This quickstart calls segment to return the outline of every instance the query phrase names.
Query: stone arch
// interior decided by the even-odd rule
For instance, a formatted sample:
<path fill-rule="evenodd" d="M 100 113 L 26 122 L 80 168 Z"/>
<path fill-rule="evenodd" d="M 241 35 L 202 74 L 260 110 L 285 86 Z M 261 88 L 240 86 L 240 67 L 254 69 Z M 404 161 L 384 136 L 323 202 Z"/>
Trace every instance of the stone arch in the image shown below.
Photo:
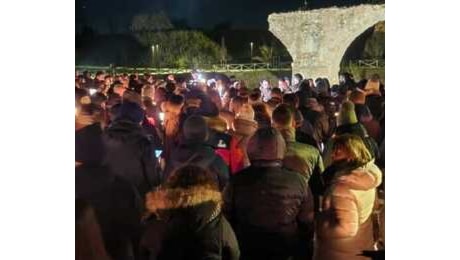
<path fill-rule="evenodd" d="M 278 14 L 272 14 L 268 17 L 269 29 L 287 48 L 293 58 L 292 69 L 292 73 L 301 73 L 305 76 L 314 78 L 319 77 L 328 77 L 332 83 L 338 83 L 338 74 L 342 58 L 350 44 L 364 31 L 378 22 L 384 20 L 384 5 L 360 5 L 355 7 L 341 8 L 334 7 L 307 11 L 300 11 Z"/>

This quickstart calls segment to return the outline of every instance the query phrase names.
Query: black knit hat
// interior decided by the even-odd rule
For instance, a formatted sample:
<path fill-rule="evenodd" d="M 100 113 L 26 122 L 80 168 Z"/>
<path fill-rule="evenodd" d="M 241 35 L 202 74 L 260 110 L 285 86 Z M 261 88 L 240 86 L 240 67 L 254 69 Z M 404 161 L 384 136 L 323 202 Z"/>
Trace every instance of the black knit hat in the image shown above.
<path fill-rule="evenodd" d="M 144 111 L 139 104 L 131 102 L 122 102 L 124 103 L 120 106 L 116 117 L 115 120 L 126 120 L 130 121 L 134 123 L 140 123 L 144 119 L 144 115 L 145 115 Z"/>
<path fill-rule="evenodd" d="M 203 117 L 196 115 L 192 115 L 185 120 L 183 128 L 183 132 L 184 136 L 187 141 L 199 142 L 203 142 L 207 140 L 208 136 L 208 128 L 205 120 Z"/>

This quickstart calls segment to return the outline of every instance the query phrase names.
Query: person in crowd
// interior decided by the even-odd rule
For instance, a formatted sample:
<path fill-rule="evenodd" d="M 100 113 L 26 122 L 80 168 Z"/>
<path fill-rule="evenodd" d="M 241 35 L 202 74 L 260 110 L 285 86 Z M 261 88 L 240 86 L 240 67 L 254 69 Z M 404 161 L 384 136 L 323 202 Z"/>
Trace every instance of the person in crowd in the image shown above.
<path fill-rule="evenodd" d="M 315 98 L 308 98 L 299 108 L 303 116 L 304 120 L 308 121 L 312 128 L 313 132 L 311 133 L 306 133 L 311 135 L 315 140 L 317 144 L 317 147 L 321 147 L 321 143 L 326 143 L 329 138 L 330 138 L 331 132 L 329 124 L 329 119 L 324 110 L 324 107 L 321 106 Z"/>
<path fill-rule="evenodd" d="M 101 125 L 103 117 L 103 109 L 99 106 L 93 103 L 92 102 L 90 97 L 85 93 L 79 93 L 80 98 L 76 102 L 75 128 L 77 130 L 87 127 L 94 127 L 94 128 L 98 127 L 102 129 L 103 126 Z"/>
<path fill-rule="evenodd" d="M 302 114 L 299 109 L 299 96 L 294 93 L 288 93 L 283 96 L 283 103 L 289 105 L 292 110 L 294 114 L 295 126 L 295 131 L 296 141 L 305 144 L 309 145 L 314 147 L 314 148 L 319 150 L 318 144 L 313 137 L 313 128 L 309 121 L 304 119 Z"/>
<path fill-rule="evenodd" d="M 359 122 L 365 127 L 370 137 L 371 137 L 379 144 L 381 143 L 382 139 L 381 133 L 381 129 L 380 125 L 378 121 L 374 119 L 372 114 L 367 106 L 366 107 L 365 105 L 363 110 L 358 117 Z"/>
<path fill-rule="evenodd" d="M 106 148 L 103 141 L 103 132 L 100 123 L 96 122 L 85 126 L 79 129 L 75 133 L 75 190 L 77 199 L 83 199 L 89 202 L 94 208 L 98 222 L 99 222 L 105 246 L 112 259 L 129 260 L 134 259 L 138 252 L 134 249 L 140 240 L 141 227 L 140 222 L 143 205 L 141 197 L 130 183 L 115 175 L 105 164 Z M 81 110 L 85 112 L 87 117 L 96 116 L 91 111 L 92 104 L 83 103 Z"/>
<path fill-rule="evenodd" d="M 249 100 L 248 101 L 250 105 L 254 104 L 255 103 L 262 102 L 261 92 L 260 89 L 256 89 L 258 88 L 252 90 L 249 96 Z"/>
<path fill-rule="evenodd" d="M 303 76 L 299 73 L 297 73 L 293 75 L 292 80 L 292 84 L 291 89 L 293 93 L 299 91 L 301 82 L 303 81 Z"/>
<path fill-rule="evenodd" d="M 255 114 L 254 119 L 258 124 L 258 128 L 260 129 L 261 128 L 270 127 L 271 125 L 271 116 L 268 108 L 266 104 L 262 102 L 258 102 L 260 103 L 256 103 L 252 104 L 252 108 L 253 108 Z"/>
<path fill-rule="evenodd" d="M 232 127 L 230 133 L 232 136 L 230 147 L 231 153 L 230 169 L 232 174 L 234 174 L 250 165 L 249 159 L 247 155 L 247 147 L 249 139 L 256 131 L 258 127 L 257 121 L 254 121 L 255 113 L 251 105 L 245 103 L 241 108 L 239 113 L 236 115 L 235 119 L 232 124 Z"/>
<path fill-rule="evenodd" d="M 111 259 L 106 250 L 104 242 L 102 237 L 101 230 L 96 218 L 93 208 L 85 201 L 81 199 L 77 199 L 75 203 L 75 252 L 76 260 L 109 260 Z"/>
<path fill-rule="evenodd" d="M 375 164 L 373 158 L 360 137 L 348 134 L 344 134 L 334 139 L 333 150 L 333 163 L 323 174 L 325 181 L 325 192 L 321 212 L 318 216 L 316 228 L 317 239 L 314 260 L 368 259 L 360 255 L 366 250 L 372 250 L 374 245 L 374 238 L 372 222 L 372 215 L 376 198 L 376 187 L 380 185 L 382 178 L 381 172 Z"/>
<path fill-rule="evenodd" d="M 282 92 L 283 91 L 279 88 L 276 87 L 271 89 L 270 96 L 271 97 L 270 100 L 267 101 L 267 103 L 273 112 L 273 109 L 283 101 L 282 99 L 283 97 Z"/>
<path fill-rule="evenodd" d="M 113 88 L 113 94 L 111 95 L 115 94 L 119 96 L 120 98 L 124 96 L 123 95 L 126 90 L 125 86 L 120 82 L 118 81 L 114 83 Z M 110 99 L 110 96 L 109 97 Z"/>
<path fill-rule="evenodd" d="M 238 96 L 233 98 L 232 98 L 230 102 L 230 113 L 231 111 L 234 115 L 238 114 L 240 109 L 243 105 L 244 104 L 248 103 L 248 99 L 240 96 Z"/>
<path fill-rule="evenodd" d="M 218 183 L 216 182 L 214 174 L 205 169 L 192 165 L 187 165 L 176 170 L 171 174 L 161 188 L 148 194 L 146 204 L 147 209 L 151 216 L 141 243 L 145 259 L 171 260 L 190 259 L 209 259 L 238 260 L 240 255 L 238 242 L 232 228 L 222 213 L 223 202 Z"/>
<path fill-rule="evenodd" d="M 144 118 L 144 111 L 137 103 L 127 102 L 123 102 L 119 108 L 116 116 L 113 121 L 105 131 L 104 136 L 104 142 L 107 148 L 107 153 L 106 162 L 112 172 L 130 182 L 137 190 L 142 197 L 150 190 L 160 184 L 160 177 L 157 171 L 157 161 L 155 157 L 153 141 L 148 138 L 141 125 Z"/>
<path fill-rule="evenodd" d="M 287 83 L 283 77 L 280 77 L 278 80 L 278 88 L 284 93 L 290 92 L 289 83 Z"/>
<path fill-rule="evenodd" d="M 353 134 L 361 137 L 363 141 L 368 149 L 372 157 L 378 160 L 379 158 L 379 151 L 378 146 L 374 139 L 367 134 L 366 128 L 362 124 L 358 122 L 355 111 L 354 104 L 350 101 L 345 101 L 342 105 L 341 109 L 337 118 L 337 127 L 335 131 L 333 136 L 338 136 L 344 134 Z M 323 155 L 324 162 L 326 167 L 332 163 L 332 151 L 333 137 L 325 144 L 325 149 Z"/>
<path fill-rule="evenodd" d="M 358 88 L 357 88 L 351 92 L 349 98 L 350 101 L 354 103 L 355 109 L 356 114 L 358 118 L 360 118 L 367 106 L 366 105 L 366 94 Z"/>
<path fill-rule="evenodd" d="M 163 123 L 165 132 L 164 141 L 164 148 L 162 156 L 167 162 L 171 156 L 172 150 L 179 144 L 180 140 L 180 123 L 183 117 L 182 113 L 182 109 L 184 105 L 184 97 L 177 95 L 172 95 L 168 101 L 162 103 L 162 110 L 164 114 L 164 121 Z"/>
<path fill-rule="evenodd" d="M 275 128 L 264 128 L 259 130 L 250 138 L 247 149 L 248 155 L 252 165 L 233 176 L 224 192 L 224 213 L 235 231 L 241 249 L 241 259 L 289 259 L 293 257 L 301 259 L 309 259 L 312 253 L 313 229 L 313 200 L 306 179 L 298 173 L 282 168 L 282 161 L 286 152 L 286 144 L 281 135 Z"/>
<path fill-rule="evenodd" d="M 283 166 L 290 170 L 296 171 L 304 176 L 308 182 L 315 199 L 315 211 L 319 211 L 319 204 L 320 188 L 322 187 L 321 180 L 321 174 L 324 170 L 323 161 L 318 149 L 316 147 L 306 144 L 301 143 L 296 141 L 295 123 L 294 116 L 292 109 L 288 104 L 281 104 L 274 110 L 272 117 L 273 125 L 282 135 L 286 143 L 287 148 L 287 152 L 283 161 Z M 303 171 L 299 171 L 296 167 L 299 165 L 305 165 L 308 167 L 303 167 Z M 299 159 L 304 162 L 305 163 L 299 163 Z"/>
<path fill-rule="evenodd" d="M 141 107 L 143 107 L 142 96 L 136 92 L 134 91 L 128 90 L 124 92 L 122 98 L 123 102 L 128 102 L 135 103 Z"/>
<path fill-rule="evenodd" d="M 261 81 L 259 89 L 261 90 L 262 101 L 265 102 L 269 102 L 267 101 L 271 99 L 270 93 L 271 91 L 271 87 L 269 81 L 264 79 L 264 80 Z"/>
<path fill-rule="evenodd" d="M 219 185 L 219 189 L 223 189 L 227 183 L 229 178 L 229 170 L 223 159 L 219 156 L 215 154 L 214 149 L 207 143 L 209 136 L 209 130 L 205 120 L 202 116 L 196 115 L 190 115 L 185 121 L 182 129 L 183 141 L 172 151 L 172 155 L 169 161 L 166 162 L 166 167 L 163 175 L 163 179 L 166 180 L 171 173 L 177 168 L 189 164 L 197 165 L 203 168 L 209 169 L 214 175 Z"/>

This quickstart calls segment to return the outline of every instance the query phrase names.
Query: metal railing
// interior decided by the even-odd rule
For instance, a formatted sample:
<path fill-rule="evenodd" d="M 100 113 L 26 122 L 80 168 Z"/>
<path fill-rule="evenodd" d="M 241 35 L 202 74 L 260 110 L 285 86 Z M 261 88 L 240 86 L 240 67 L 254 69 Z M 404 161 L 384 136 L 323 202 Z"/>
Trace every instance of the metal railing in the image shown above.
<path fill-rule="evenodd" d="M 363 68 L 384 68 L 385 66 L 385 60 L 352 60 L 348 62 L 350 66 L 355 66 Z"/>
<path fill-rule="evenodd" d="M 204 68 L 200 71 L 209 72 L 240 72 L 249 71 L 272 70 L 291 70 L 291 62 L 281 62 L 276 64 L 266 63 L 251 63 L 229 64 L 211 64 L 213 65 L 206 64 L 201 66 L 197 66 L 197 68 Z M 169 68 L 136 67 L 124 67 L 102 66 L 97 66 L 75 65 L 76 70 L 84 70 L 93 72 L 98 71 L 104 71 L 116 73 L 123 72 L 138 72 L 158 74 L 177 74 L 190 72 L 191 69 Z"/>

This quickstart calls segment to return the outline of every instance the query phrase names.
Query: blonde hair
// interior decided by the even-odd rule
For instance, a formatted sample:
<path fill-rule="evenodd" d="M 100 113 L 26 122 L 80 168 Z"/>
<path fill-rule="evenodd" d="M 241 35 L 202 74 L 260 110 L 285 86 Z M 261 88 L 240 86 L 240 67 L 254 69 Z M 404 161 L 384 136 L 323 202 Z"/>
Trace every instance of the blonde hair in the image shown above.
<path fill-rule="evenodd" d="M 361 137 L 355 135 L 349 134 L 344 134 L 338 136 L 334 138 L 333 147 L 333 152 L 337 149 L 343 149 L 348 152 L 351 160 L 359 164 L 365 164 L 372 160 L 373 158 L 371 154 L 363 141 Z"/>

